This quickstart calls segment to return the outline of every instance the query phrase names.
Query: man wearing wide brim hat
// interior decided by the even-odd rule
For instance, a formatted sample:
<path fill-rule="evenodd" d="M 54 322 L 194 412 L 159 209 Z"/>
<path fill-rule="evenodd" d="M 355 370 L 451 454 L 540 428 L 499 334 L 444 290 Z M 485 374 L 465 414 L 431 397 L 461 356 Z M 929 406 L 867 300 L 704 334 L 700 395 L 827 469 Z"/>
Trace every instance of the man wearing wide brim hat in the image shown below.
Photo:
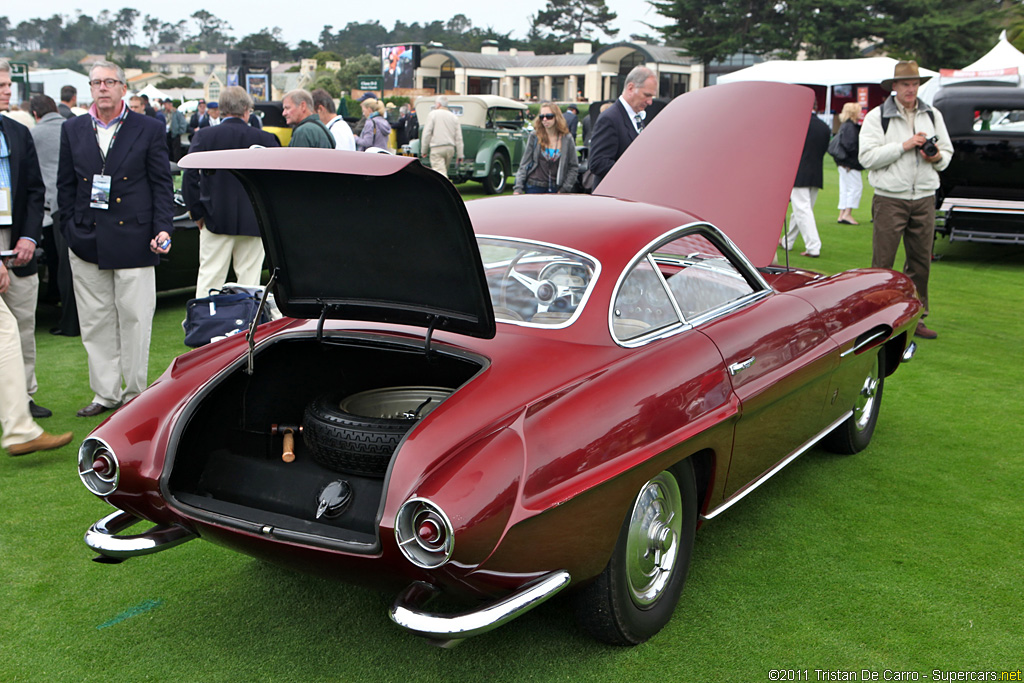
<path fill-rule="evenodd" d="M 954 150 L 940 112 L 917 98 L 919 85 L 930 78 L 921 76 L 916 61 L 900 61 L 895 65 L 893 77 L 881 81 L 882 87 L 892 93 L 882 104 L 869 112 L 864 120 L 859 139 L 859 161 L 869 172 L 869 181 L 875 190 L 872 206 L 873 234 L 872 267 L 892 268 L 901 239 L 904 243 L 906 258 L 904 272 L 913 280 L 928 316 L 929 310 L 928 284 L 934 239 L 935 193 L 939 186 L 939 172 L 947 168 Z M 932 339 L 938 336 L 921 321 L 915 332 L 916 336 Z"/>

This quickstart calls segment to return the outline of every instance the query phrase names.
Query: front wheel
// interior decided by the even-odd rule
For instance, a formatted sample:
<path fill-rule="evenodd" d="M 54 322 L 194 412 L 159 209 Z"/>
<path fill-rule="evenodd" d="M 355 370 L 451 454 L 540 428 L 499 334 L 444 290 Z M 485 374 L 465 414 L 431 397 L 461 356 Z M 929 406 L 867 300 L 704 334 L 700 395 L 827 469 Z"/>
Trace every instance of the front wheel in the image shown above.
<path fill-rule="evenodd" d="M 858 453 L 869 445 L 878 420 L 884 384 L 884 348 L 880 348 L 874 362 L 867 370 L 853 408 L 853 414 L 826 437 L 822 444 L 829 450 L 835 453 L 848 455 Z"/>
<path fill-rule="evenodd" d="M 499 194 L 505 190 L 508 173 L 508 161 L 504 155 L 500 153 L 495 153 L 491 160 L 487 175 L 482 181 L 485 190 L 487 194 Z"/>
<path fill-rule="evenodd" d="M 697 516 L 697 495 L 692 464 L 688 459 L 673 468 L 662 472 L 646 483 L 637 494 L 629 516 L 624 520 L 611 560 L 599 577 L 577 594 L 576 613 L 581 627 L 597 640 L 614 645 L 634 645 L 644 642 L 663 628 L 672 617 L 686 578 L 694 541 Z"/>

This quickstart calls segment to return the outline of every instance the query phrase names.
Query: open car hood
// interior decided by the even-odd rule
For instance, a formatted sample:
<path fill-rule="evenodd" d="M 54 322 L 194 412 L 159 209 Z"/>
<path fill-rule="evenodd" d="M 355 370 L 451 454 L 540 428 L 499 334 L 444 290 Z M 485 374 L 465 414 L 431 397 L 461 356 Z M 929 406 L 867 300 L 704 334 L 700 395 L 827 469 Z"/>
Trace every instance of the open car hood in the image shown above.
<path fill-rule="evenodd" d="M 489 339 L 495 335 L 494 318 L 478 247 L 464 202 L 449 181 L 409 157 L 315 149 L 270 148 L 204 152 L 186 155 L 179 163 L 182 168 L 213 172 L 228 169 L 238 177 L 251 198 L 271 263 L 278 271 L 274 297 L 282 312 L 291 317 L 361 320 L 431 327 Z"/>
<path fill-rule="evenodd" d="M 756 267 L 768 266 L 775 254 L 806 135 L 813 102 L 813 90 L 802 86 L 761 82 L 742 82 L 702 88 L 676 98 L 641 132 L 595 190 L 595 194 L 649 203 L 684 211 L 716 225 L 735 242 Z"/>

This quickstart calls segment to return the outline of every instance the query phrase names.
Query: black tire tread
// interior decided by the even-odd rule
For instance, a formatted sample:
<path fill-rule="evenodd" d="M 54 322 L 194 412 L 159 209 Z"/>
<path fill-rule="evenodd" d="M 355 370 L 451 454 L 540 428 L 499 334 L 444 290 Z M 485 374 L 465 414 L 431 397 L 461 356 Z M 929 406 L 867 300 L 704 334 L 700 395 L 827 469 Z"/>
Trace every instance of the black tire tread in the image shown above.
<path fill-rule="evenodd" d="M 633 646 L 644 642 L 661 630 L 673 614 L 688 573 L 696 527 L 697 503 L 696 485 L 692 461 L 685 460 L 669 469 L 677 478 L 684 507 L 689 506 L 690 521 L 685 526 L 674 583 L 658 601 L 646 610 L 638 610 L 628 596 L 624 596 L 617 590 L 624 580 L 620 574 L 623 570 L 613 558 L 597 578 L 575 594 L 575 615 L 580 628 L 593 638 L 606 644 L 622 646 Z M 618 555 L 624 542 L 629 520 L 628 512 L 613 553 Z"/>
<path fill-rule="evenodd" d="M 396 448 L 414 423 L 408 420 L 361 417 L 345 413 L 338 408 L 339 397 L 327 395 L 316 398 L 306 409 L 303 421 L 303 441 L 312 454 L 315 461 L 327 468 L 340 472 L 375 477 L 383 477 Z"/>

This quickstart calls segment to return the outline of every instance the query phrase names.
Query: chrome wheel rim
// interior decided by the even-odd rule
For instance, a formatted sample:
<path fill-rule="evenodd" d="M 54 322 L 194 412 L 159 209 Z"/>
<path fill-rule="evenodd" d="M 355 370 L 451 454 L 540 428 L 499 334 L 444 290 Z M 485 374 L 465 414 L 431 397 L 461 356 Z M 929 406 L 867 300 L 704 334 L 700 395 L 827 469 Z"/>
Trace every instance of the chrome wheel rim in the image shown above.
<path fill-rule="evenodd" d="M 670 579 L 678 559 L 682 519 L 682 503 L 680 490 L 675 477 L 666 471 L 647 482 L 637 497 L 630 520 L 626 546 L 626 576 L 630 597 L 638 607 L 647 607 L 656 602 L 662 595 Z"/>
<path fill-rule="evenodd" d="M 496 159 L 492 161 L 491 172 L 491 181 L 492 185 L 498 193 L 504 190 L 505 178 L 504 166 L 501 161 Z"/>
<path fill-rule="evenodd" d="M 858 431 L 864 431 L 869 424 L 876 407 L 880 382 L 880 369 L 877 357 L 870 372 L 864 381 L 862 388 L 858 394 L 854 409 L 855 426 Z"/>
<path fill-rule="evenodd" d="M 365 418 L 419 420 L 427 415 L 453 392 L 445 387 L 414 386 L 375 389 L 366 391 L 342 398 L 339 407 L 342 411 Z"/>

